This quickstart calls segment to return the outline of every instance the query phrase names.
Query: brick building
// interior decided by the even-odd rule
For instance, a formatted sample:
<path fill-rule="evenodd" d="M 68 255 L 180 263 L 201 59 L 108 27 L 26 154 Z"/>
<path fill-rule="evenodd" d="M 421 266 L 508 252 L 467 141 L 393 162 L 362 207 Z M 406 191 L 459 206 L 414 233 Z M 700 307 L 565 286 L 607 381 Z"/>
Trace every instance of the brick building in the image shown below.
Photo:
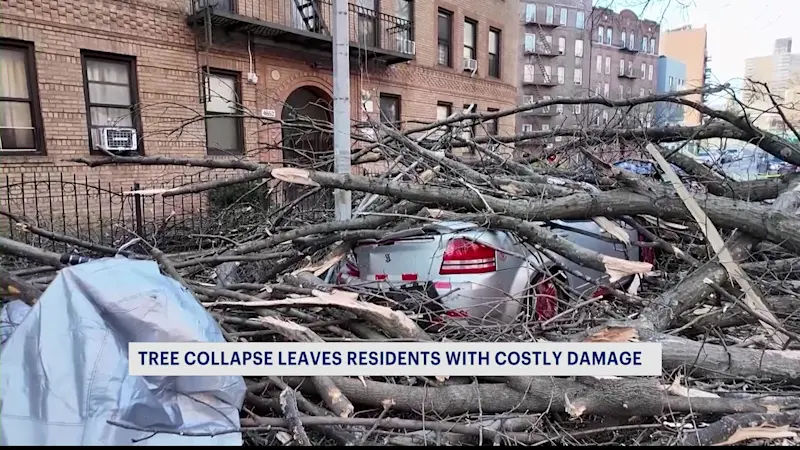
<path fill-rule="evenodd" d="M 660 25 L 653 21 L 638 18 L 633 11 L 626 9 L 618 13 L 606 8 L 593 8 L 591 19 L 592 33 L 590 83 L 594 94 L 611 99 L 621 99 L 649 95 L 656 91 L 657 71 Z M 651 125 L 653 121 L 653 107 L 641 108 L 633 115 L 622 118 L 612 117 L 613 112 L 601 107 L 592 107 L 589 119 L 594 126 L 603 126 L 621 119 L 628 125 L 634 126 Z"/>
<path fill-rule="evenodd" d="M 122 145 L 136 132 L 138 147 L 123 154 L 219 158 L 244 157 L 278 164 L 303 152 L 284 153 L 278 144 L 290 142 L 295 148 L 332 149 L 329 133 L 297 133 L 290 126 L 267 122 L 271 118 L 295 121 L 299 111 L 313 118 L 327 118 L 332 96 L 331 0 L 298 3 L 292 0 L 193 0 L 164 2 L 159 0 L 37 1 L 3 0 L 0 12 L 0 175 L 10 184 L 21 186 L 32 177 L 75 176 L 127 190 L 135 181 L 148 188 L 185 169 L 164 166 L 86 167 L 64 159 L 95 155 L 97 146 L 115 142 L 113 132 L 103 130 L 111 125 L 125 129 Z M 354 120 L 377 119 L 382 110 L 385 122 L 429 121 L 474 104 L 477 112 L 514 107 L 517 97 L 518 2 L 514 0 L 455 0 L 427 2 L 408 0 L 353 0 L 349 6 L 351 71 L 351 114 Z M 495 129 L 504 134 L 515 131 L 513 115 L 475 130 L 478 134 Z M 20 193 L 13 194 L 0 193 L 4 201 Z"/>
<path fill-rule="evenodd" d="M 540 100 L 582 96 L 587 93 L 591 31 L 589 20 L 591 12 L 591 0 L 542 0 L 534 2 L 527 2 L 522 4 L 523 26 L 522 48 L 520 54 L 521 101 L 525 104 Z M 582 116 L 580 107 L 565 108 L 561 105 L 533 110 L 523 115 L 518 124 L 519 131 L 550 130 L 560 127 L 574 127 Z M 558 142 L 562 138 L 556 137 L 553 141 Z"/>

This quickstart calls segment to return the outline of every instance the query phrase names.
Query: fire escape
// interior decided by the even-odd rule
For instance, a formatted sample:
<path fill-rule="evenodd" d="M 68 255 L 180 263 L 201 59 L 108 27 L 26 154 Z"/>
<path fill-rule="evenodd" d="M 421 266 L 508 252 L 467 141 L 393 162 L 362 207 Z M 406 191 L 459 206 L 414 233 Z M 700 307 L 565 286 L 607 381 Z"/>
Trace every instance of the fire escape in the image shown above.
<path fill-rule="evenodd" d="M 551 88 L 558 85 L 558 80 L 554 78 L 552 65 L 547 66 L 543 60 L 555 58 L 561 55 L 561 51 L 554 51 L 552 47 L 552 36 L 545 33 L 545 27 L 551 31 L 559 26 L 552 15 L 548 16 L 545 21 L 538 20 L 535 13 L 526 17 L 526 29 L 532 28 L 535 37 L 532 47 L 526 43 L 525 53 L 529 61 L 534 68 L 533 73 L 526 70 L 523 77 L 523 83 L 526 93 L 523 98 L 526 103 L 530 103 L 550 97 Z M 540 120 L 547 120 L 556 114 L 554 106 L 549 106 L 530 111 L 529 115 L 535 116 Z"/>

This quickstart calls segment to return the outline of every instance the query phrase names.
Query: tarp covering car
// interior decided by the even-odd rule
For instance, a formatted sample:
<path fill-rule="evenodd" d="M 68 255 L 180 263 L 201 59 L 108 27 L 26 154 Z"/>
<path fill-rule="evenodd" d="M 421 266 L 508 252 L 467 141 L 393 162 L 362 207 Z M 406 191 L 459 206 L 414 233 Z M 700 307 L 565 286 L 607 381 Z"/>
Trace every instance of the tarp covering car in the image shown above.
<path fill-rule="evenodd" d="M 18 324 L 8 338 L 9 324 L 3 326 L 3 342 L 0 357 L 0 445 L 183 445 L 243 445 L 239 430 L 239 411 L 243 403 L 246 387 L 242 377 L 141 377 L 128 375 L 128 342 L 223 342 L 224 338 L 216 322 L 188 291 L 175 281 L 160 274 L 157 263 L 116 257 L 103 259 L 62 269 L 35 305 L 21 318 L 24 305 L 14 302 L 4 308 L 3 318 Z M 159 433 L 141 430 L 164 430 Z"/>

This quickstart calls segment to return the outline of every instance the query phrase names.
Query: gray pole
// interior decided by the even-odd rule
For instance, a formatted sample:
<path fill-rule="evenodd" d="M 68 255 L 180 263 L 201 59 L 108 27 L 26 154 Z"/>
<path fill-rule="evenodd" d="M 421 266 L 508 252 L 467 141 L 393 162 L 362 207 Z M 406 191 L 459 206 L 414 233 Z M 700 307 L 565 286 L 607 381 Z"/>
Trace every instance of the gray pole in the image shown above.
<path fill-rule="evenodd" d="M 333 7 L 334 17 L 332 31 L 333 53 L 333 81 L 334 111 L 333 122 L 334 140 L 334 172 L 338 174 L 349 174 L 351 170 L 351 154 L 350 145 L 351 141 L 350 124 L 350 98 L 349 35 L 348 0 L 333 0 Z M 335 220 L 346 220 L 351 218 L 352 212 L 351 192 L 338 189 L 334 189 Z"/>

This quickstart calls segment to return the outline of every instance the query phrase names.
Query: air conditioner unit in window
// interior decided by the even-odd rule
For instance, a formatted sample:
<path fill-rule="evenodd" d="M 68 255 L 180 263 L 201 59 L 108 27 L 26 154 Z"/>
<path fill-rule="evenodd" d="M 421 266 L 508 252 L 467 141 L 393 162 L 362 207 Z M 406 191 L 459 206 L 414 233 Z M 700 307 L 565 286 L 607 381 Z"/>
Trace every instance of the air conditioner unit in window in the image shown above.
<path fill-rule="evenodd" d="M 524 95 L 523 98 L 523 103 L 527 105 L 527 104 L 531 104 L 534 103 L 534 96 L 532 95 Z"/>
<path fill-rule="evenodd" d="M 415 55 L 416 51 L 415 46 L 415 41 L 409 39 L 399 38 L 396 40 L 397 46 L 397 51 L 404 54 Z"/>
<path fill-rule="evenodd" d="M 137 133 L 135 129 L 131 128 L 105 127 L 100 129 L 100 143 L 99 147 L 103 150 L 110 152 L 117 152 L 136 151 L 138 147 Z"/>
<path fill-rule="evenodd" d="M 463 70 L 465 71 L 469 71 L 473 72 L 477 71 L 477 64 L 478 64 L 477 60 L 469 58 L 464 58 L 463 61 Z"/>

